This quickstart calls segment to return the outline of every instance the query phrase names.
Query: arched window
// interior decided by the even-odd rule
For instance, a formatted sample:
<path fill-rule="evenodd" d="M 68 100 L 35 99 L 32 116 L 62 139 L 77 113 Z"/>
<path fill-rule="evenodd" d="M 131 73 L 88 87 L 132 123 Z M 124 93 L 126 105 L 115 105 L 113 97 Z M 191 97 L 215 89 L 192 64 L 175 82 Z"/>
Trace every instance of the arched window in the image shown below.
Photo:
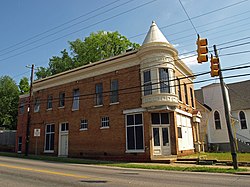
<path fill-rule="evenodd" d="M 239 115 L 240 121 L 241 129 L 247 129 L 247 126 L 245 114 L 243 111 L 240 111 Z"/>
<path fill-rule="evenodd" d="M 214 112 L 214 116 L 215 128 L 217 129 L 221 129 L 220 115 L 218 111 L 216 111 Z"/>

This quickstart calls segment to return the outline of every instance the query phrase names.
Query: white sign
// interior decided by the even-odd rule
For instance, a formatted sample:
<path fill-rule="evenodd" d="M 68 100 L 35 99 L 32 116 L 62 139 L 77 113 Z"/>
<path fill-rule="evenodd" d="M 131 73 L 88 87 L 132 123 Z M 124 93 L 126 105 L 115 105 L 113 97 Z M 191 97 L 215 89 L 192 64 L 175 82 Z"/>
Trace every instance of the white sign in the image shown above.
<path fill-rule="evenodd" d="M 40 129 L 34 129 L 34 136 L 36 137 L 40 137 Z"/>

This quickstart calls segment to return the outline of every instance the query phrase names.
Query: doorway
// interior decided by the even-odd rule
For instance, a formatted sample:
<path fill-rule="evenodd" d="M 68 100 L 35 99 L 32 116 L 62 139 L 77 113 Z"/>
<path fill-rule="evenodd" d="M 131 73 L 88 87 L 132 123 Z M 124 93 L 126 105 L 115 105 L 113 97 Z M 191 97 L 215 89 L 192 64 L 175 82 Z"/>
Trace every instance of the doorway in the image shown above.
<path fill-rule="evenodd" d="M 69 127 L 68 123 L 61 123 L 60 126 L 59 142 L 59 152 L 58 150 L 59 154 L 57 155 L 67 157 L 68 155 L 68 125 Z"/>
<path fill-rule="evenodd" d="M 153 155 L 158 156 L 162 156 L 171 155 L 170 137 L 169 128 L 170 130 L 169 126 L 158 126 L 160 127 L 154 126 L 156 127 L 152 127 L 153 146 Z"/>

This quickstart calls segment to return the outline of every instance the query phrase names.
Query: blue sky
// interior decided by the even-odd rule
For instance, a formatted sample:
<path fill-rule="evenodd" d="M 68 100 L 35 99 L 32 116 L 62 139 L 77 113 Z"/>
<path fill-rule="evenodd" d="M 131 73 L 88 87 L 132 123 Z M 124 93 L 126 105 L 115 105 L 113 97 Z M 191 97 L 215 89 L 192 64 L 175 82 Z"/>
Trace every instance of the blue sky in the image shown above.
<path fill-rule="evenodd" d="M 195 54 L 196 46 L 195 44 L 197 36 L 195 31 L 189 21 L 185 21 L 187 17 L 178 0 L 94 0 L 90 1 L 76 0 L 69 1 L 63 0 L 45 0 L 41 1 L 27 0 L 9 0 L 0 2 L 0 21 L 1 25 L 0 34 L 0 76 L 7 75 L 12 76 L 17 83 L 24 76 L 29 76 L 29 70 L 25 66 L 31 64 L 38 66 L 47 66 L 49 60 L 52 56 L 59 55 L 61 50 L 68 49 L 68 41 L 72 41 L 78 38 L 83 39 L 91 33 L 100 30 L 113 31 L 117 31 L 129 38 L 132 42 L 142 43 L 153 19 L 166 37 L 178 50 L 181 58 L 190 55 Z M 183 5 L 191 18 L 193 23 L 201 37 L 206 37 L 209 42 L 209 46 L 216 44 L 220 48 L 240 44 L 240 46 L 219 50 L 221 65 L 224 68 L 241 64 L 250 65 L 250 52 L 240 54 L 224 55 L 245 51 L 249 51 L 250 33 L 250 1 L 244 0 L 226 0 L 222 1 L 214 0 L 182 0 Z M 205 72 L 210 70 L 210 63 L 197 64 L 196 57 L 182 59 L 192 70 L 195 73 Z M 225 77 L 234 75 L 245 74 L 249 72 L 249 68 L 244 70 L 228 71 L 223 73 Z M 248 80 L 249 76 L 230 79 L 225 79 L 226 83 Z M 195 88 L 219 81 L 211 80 L 213 81 L 202 83 L 195 83 Z M 197 77 L 196 81 L 211 79 L 209 75 Z M 234 40 L 238 40 L 237 42 L 233 42 L 222 45 L 218 45 Z"/>

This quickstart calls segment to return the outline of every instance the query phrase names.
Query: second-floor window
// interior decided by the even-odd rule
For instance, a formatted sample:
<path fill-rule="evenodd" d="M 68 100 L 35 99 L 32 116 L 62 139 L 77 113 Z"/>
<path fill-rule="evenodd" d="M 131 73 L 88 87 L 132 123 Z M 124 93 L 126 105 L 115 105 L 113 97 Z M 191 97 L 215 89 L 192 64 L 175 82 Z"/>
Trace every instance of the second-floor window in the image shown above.
<path fill-rule="evenodd" d="M 239 115 L 240 121 L 241 129 L 247 129 L 247 126 L 245 114 L 243 111 L 240 111 Z"/>
<path fill-rule="evenodd" d="M 59 94 L 59 107 L 64 107 L 65 105 L 65 94 L 66 93 L 62 92 L 60 93 Z"/>
<path fill-rule="evenodd" d="M 148 71 L 144 71 L 143 74 L 143 80 L 144 86 L 143 84 L 144 88 L 144 93 L 145 97 L 147 95 L 151 95 L 152 93 L 152 85 L 151 78 L 151 74 L 150 70 L 146 70 Z"/>
<path fill-rule="evenodd" d="M 39 112 L 40 108 L 40 99 L 36 98 L 35 101 L 34 108 L 34 112 Z"/>
<path fill-rule="evenodd" d="M 188 106 L 189 103 L 188 102 L 188 95 L 187 90 L 187 86 L 184 82 L 184 90 L 185 98 L 185 102 Z"/>
<path fill-rule="evenodd" d="M 97 83 L 95 89 L 96 87 L 95 91 L 96 89 L 96 105 L 98 106 L 99 105 L 103 105 L 103 87 L 102 83 Z"/>
<path fill-rule="evenodd" d="M 190 88 L 190 92 L 191 102 L 192 107 L 194 107 L 195 103 L 194 105 L 194 97 L 193 90 L 194 89 Z"/>
<path fill-rule="evenodd" d="M 79 108 L 79 101 L 80 93 L 79 89 L 74 89 L 73 92 L 73 101 L 72 110 L 78 110 Z"/>
<path fill-rule="evenodd" d="M 169 77 L 168 69 L 166 68 L 160 68 L 159 71 L 159 75 L 160 89 L 160 93 L 170 93 L 170 90 Z"/>
<path fill-rule="evenodd" d="M 118 80 L 111 80 L 110 96 L 110 103 L 117 103 L 118 101 Z"/>
<path fill-rule="evenodd" d="M 52 95 L 49 95 L 47 99 L 47 109 L 52 109 L 52 102 L 53 98 Z"/>
<path fill-rule="evenodd" d="M 24 102 L 21 102 L 20 105 L 19 110 L 20 114 L 24 114 L 25 110 L 25 106 Z"/>
<path fill-rule="evenodd" d="M 215 129 L 221 129 L 220 115 L 218 111 L 216 111 L 215 110 L 214 115 Z"/>
<path fill-rule="evenodd" d="M 177 79 L 178 93 L 179 100 L 182 101 L 181 87 L 180 79 L 178 77 Z"/>

